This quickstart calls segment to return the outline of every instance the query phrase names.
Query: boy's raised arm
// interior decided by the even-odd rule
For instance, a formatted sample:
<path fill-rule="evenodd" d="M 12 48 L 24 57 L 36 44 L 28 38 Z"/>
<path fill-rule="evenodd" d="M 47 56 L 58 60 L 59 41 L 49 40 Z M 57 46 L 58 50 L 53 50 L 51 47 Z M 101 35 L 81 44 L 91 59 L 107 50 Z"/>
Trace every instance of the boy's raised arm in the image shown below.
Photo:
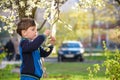
<path fill-rule="evenodd" d="M 46 36 L 44 35 L 40 35 L 33 40 L 34 41 L 30 41 L 27 39 L 23 40 L 20 45 L 21 45 L 23 53 L 24 52 L 31 52 L 39 48 L 40 45 L 41 47 L 41 45 L 45 40 Z"/>

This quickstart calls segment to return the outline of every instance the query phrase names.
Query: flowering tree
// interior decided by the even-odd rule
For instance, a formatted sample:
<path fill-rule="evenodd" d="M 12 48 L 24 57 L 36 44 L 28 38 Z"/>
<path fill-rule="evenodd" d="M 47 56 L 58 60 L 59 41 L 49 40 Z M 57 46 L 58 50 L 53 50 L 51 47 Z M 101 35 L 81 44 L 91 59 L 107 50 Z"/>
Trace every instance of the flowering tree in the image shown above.
<path fill-rule="evenodd" d="M 59 1 L 57 0 L 1 0 L 0 3 L 0 10 L 2 14 L 3 12 L 3 15 L 0 15 L 0 19 L 3 23 L 4 21 L 6 25 L 1 29 L 0 30 L 4 29 L 10 31 L 8 32 L 13 33 L 13 30 L 15 30 L 15 26 L 14 22 L 15 23 L 20 19 L 24 17 L 28 17 L 33 18 L 35 17 L 35 13 L 37 8 L 44 8 L 45 10 L 44 17 L 45 21 L 43 23 L 41 27 L 44 25 L 47 20 L 50 22 L 52 21 L 50 20 L 54 21 L 51 19 L 47 17 L 50 17 L 50 14 L 54 13 L 52 12 L 56 12 L 54 15 L 54 17 L 58 16 L 57 17 L 59 16 L 55 14 L 59 14 L 59 8 L 60 4 L 63 4 L 66 0 Z M 5 14 L 7 15 L 4 15 Z"/>

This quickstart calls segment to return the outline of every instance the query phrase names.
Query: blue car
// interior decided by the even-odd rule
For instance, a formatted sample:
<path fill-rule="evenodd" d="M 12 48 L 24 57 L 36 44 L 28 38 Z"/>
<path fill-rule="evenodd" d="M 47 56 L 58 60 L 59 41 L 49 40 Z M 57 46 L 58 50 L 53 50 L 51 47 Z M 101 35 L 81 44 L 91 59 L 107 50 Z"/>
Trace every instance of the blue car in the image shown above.
<path fill-rule="evenodd" d="M 84 48 L 81 42 L 79 41 L 64 41 L 61 45 L 58 51 L 58 60 L 59 62 L 63 61 L 63 59 L 71 58 L 75 59 L 79 61 L 83 61 L 84 59 L 83 58 Z"/>

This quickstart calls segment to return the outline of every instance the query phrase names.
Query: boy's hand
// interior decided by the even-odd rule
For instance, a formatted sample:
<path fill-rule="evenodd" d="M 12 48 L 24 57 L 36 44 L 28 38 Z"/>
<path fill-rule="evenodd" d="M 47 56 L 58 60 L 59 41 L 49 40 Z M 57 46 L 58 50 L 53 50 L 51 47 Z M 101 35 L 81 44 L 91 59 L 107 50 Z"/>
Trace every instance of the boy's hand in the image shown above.
<path fill-rule="evenodd" d="M 51 36 L 50 37 L 50 44 L 54 45 L 56 40 L 55 37 Z"/>
<path fill-rule="evenodd" d="M 46 29 L 44 33 L 47 37 L 48 36 L 52 33 L 51 32 L 48 28 L 47 31 Z"/>

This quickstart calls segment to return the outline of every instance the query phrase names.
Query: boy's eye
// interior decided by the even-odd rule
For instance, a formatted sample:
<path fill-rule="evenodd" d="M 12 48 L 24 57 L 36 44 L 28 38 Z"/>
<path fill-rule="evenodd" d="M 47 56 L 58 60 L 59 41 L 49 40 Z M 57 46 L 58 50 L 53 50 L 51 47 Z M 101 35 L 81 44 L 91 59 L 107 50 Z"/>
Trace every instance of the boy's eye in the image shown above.
<path fill-rule="evenodd" d="M 37 29 L 33 28 L 30 30 L 34 31 Z"/>
<path fill-rule="evenodd" d="M 32 29 L 33 32 L 35 29 Z"/>
<path fill-rule="evenodd" d="M 36 27 L 32 27 L 31 30 L 32 31 L 38 30 L 37 29 Z"/>

